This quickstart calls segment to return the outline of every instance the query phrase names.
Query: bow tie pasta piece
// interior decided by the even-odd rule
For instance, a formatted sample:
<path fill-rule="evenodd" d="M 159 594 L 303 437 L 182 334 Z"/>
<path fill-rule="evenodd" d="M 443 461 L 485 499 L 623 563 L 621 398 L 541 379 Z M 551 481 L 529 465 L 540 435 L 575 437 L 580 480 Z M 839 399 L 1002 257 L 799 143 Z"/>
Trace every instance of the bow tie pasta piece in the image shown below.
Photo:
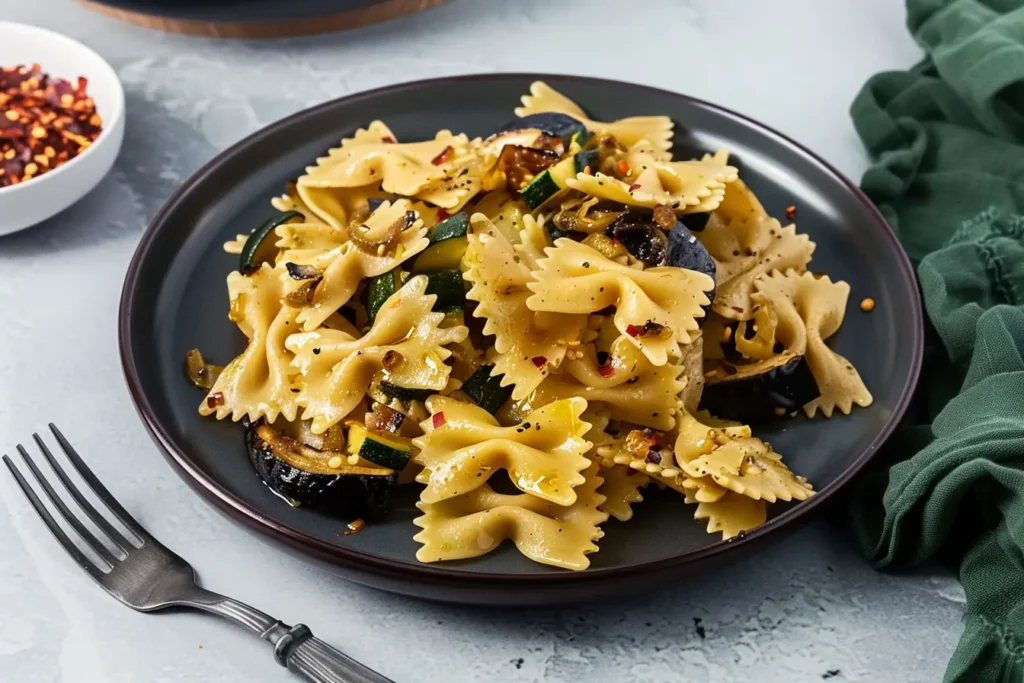
<path fill-rule="evenodd" d="M 311 304 L 302 310 L 298 319 L 306 332 L 313 331 L 350 299 L 363 279 L 380 275 L 391 270 L 427 247 L 426 229 L 418 219 L 409 226 L 399 232 L 390 245 L 380 246 L 375 252 L 360 245 L 355 240 L 371 243 L 379 241 L 399 222 L 406 220 L 410 210 L 408 200 L 398 200 L 392 204 L 386 201 L 367 219 L 365 232 L 359 227 L 352 227 L 359 235 L 348 232 L 349 241 L 341 246 L 319 255 L 304 265 L 311 265 L 323 273 L 322 279 L 316 287 Z"/>
<path fill-rule="evenodd" d="M 592 197 L 618 202 L 631 206 L 652 207 L 666 205 L 685 213 L 712 211 L 718 207 L 726 193 L 726 184 L 737 179 L 737 169 L 724 163 L 727 157 L 724 152 L 714 155 L 705 155 L 702 160 L 680 161 L 658 160 L 655 150 L 646 141 L 642 141 L 629 150 L 626 158 L 631 170 L 625 181 L 599 172 L 593 175 L 581 173 L 565 182 L 568 186 Z"/>
<path fill-rule="evenodd" d="M 604 481 L 598 492 L 606 497 L 604 502 L 599 509 L 620 521 L 627 521 L 633 517 L 632 505 L 644 501 L 640 489 L 649 484 L 650 478 L 636 469 L 623 465 L 612 464 L 610 465 L 602 464 L 600 471 Z"/>
<path fill-rule="evenodd" d="M 715 261 L 717 290 L 712 310 L 723 317 L 732 320 L 748 320 L 752 314 L 751 295 L 757 278 L 776 269 L 784 271 L 788 269 L 805 270 L 814 252 L 815 244 L 805 235 L 797 233 L 794 225 L 782 227 L 778 221 L 768 216 L 758 199 L 740 179 L 726 185 L 725 196 L 720 206 L 711 213 L 705 229 L 696 235 Z"/>
<path fill-rule="evenodd" d="M 321 222 L 312 223 L 296 222 L 281 225 L 276 228 L 277 240 L 275 244 L 279 249 L 278 263 L 312 264 L 322 255 L 345 245 L 348 241 L 346 231 Z"/>
<path fill-rule="evenodd" d="M 612 440 L 612 437 L 605 431 L 610 423 L 611 417 L 610 411 L 605 407 L 596 403 L 588 406 L 581 417 L 582 420 L 590 425 L 589 431 L 585 434 L 585 438 L 591 443 L 591 448 L 587 455 L 593 455 L 599 446 Z"/>
<path fill-rule="evenodd" d="M 317 212 L 313 210 L 299 194 L 299 190 L 296 182 L 288 182 L 285 193 L 271 199 L 271 203 L 272 207 L 281 212 L 297 211 L 303 215 L 305 223 L 320 223 L 324 222 Z"/>
<path fill-rule="evenodd" d="M 286 336 L 295 328 L 297 310 L 282 305 L 282 297 L 286 295 L 287 276 L 283 271 L 265 264 L 249 277 L 233 271 L 227 278 L 232 318 L 249 340 L 246 349 L 226 366 L 198 410 L 204 416 L 214 414 L 218 420 L 230 416 L 234 422 L 246 415 L 252 423 L 263 417 L 272 423 L 280 414 L 290 421 L 295 419 L 298 406 L 289 379 L 292 355 L 285 347 Z"/>
<path fill-rule="evenodd" d="M 596 352 L 593 345 L 582 346 L 579 357 L 564 361 L 558 373 L 550 376 L 538 386 L 530 400 L 534 405 L 541 405 L 564 398 L 580 395 L 590 403 L 598 402 L 606 409 L 612 418 L 663 430 L 671 429 L 675 423 L 676 403 L 685 383 L 679 379 L 684 368 L 672 363 L 656 367 L 631 343 L 624 337 L 619 337 L 610 349 L 608 365 L 613 372 L 603 376 L 596 359 Z"/>
<path fill-rule="evenodd" d="M 819 409 L 829 418 L 837 408 L 844 414 L 849 414 L 854 404 L 863 407 L 871 405 L 873 398 L 857 371 L 847 359 L 828 348 L 824 341 L 836 332 L 843 322 L 850 289 L 846 282 L 832 282 L 827 276 L 808 273 L 798 274 L 792 271 L 785 273 L 775 272 L 756 281 L 754 299 L 758 305 L 770 307 L 777 318 L 776 340 L 783 345 L 785 351 L 805 356 L 821 395 L 803 407 L 807 417 L 813 417 Z"/>
<path fill-rule="evenodd" d="M 537 281 L 526 285 L 534 293 L 525 302 L 532 311 L 572 314 L 588 314 L 615 305 L 614 324 L 654 365 L 665 365 L 670 353 L 678 355 L 678 344 L 688 344 L 698 329 L 697 318 L 705 315 L 701 307 L 709 303 L 706 293 L 712 289 L 713 280 L 705 274 L 680 268 L 665 266 L 641 270 L 618 264 L 588 246 L 563 237 L 555 241 L 555 247 L 546 249 L 547 257 L 539 262 L 540 269 L 533 274 Z"/>
<path fill-rule="evenodd" d="M 729 262 L 731 258 L 747 256 L 747 250 L 762 250 L 769 239 L 768 230 L 763 224 L 773 221 L 756 196 L 740 178 L 726 184 L 725 193 L 717 209 L 711 213 L 705 226 L 698 236 L 703 245 L 718 262 Z"/>
<path fill-rule="evenodd" d="M 791 269 L 804 270 L 811 258 L 816 245 L 805 235 L 796 233 L 795 226 L 780 227 L 777 221 L 772 220 L 768 229 L 770 238 L 763 251 L 753 250 L 749 257 L 720 264 L 716 276 L 718 284 L 713 310 L 724 317 L 734 320 L 746 320 L 752 318 L 754 284 L 757 278 L 770 272 L 774 269 Z"/>
<path fill-rule="evenodd" d="M 356 187 L 379 184 L 385 192 L 407 196 L 413 196 L 449 176 L 452 168 L 457 168 L 471 152 L 466 135 L 454 135 L 448 130 L 440 131 L 433 140 L 401 144 L 386 141 L 374 131 L 374 124 L 366 131 L 358 131 L 355 137 L 328 151 L 327 156 L 318 158 L 315 166 L 308 167 L 305 174 L 297 180 L 299 187 Z"/>
<path fill-rule="evenodd" d="M 627 147 L 646 139 L 662 156 L 667 156 L 671 147 L 673 123 L 668 116 L 645 116 L 631 117 L 608 123 L 591 120 L 577 104 L 542 81 L 535 81 L 530 88 L 530 94 L 521 97 L 522 107 L 515 108 L 515 114 L 521 117 L 539 113 L 552 112 L 565 114 L 578 120 L 585 125 L 588 130 L 596 135 L 612 135 L 621 143 Z"/>
<path fill-rule="evenodd" d="M 466 268 L 463 279 L 473 284 L 465 298 L 478 303 L 472 314 L 486 322 L 482 333 L 495 336 L 494 348 L 498 355 L 491 376 L 503 375 L 501 386 L 514 384 L 513 399 L 524 399 L 541 383 L 551 367 L 557 367 L 562 361 L 570 343 L 578 340 L 586 323 L 586 316 L 581 314 L 548 313 L 534 314 L 526 304 L 531 294 L 527 287 L 534 277 L 512 245 L 483 214 L 474 214 L 471 218 L 469 245 L 463 261 Z"/>
<path fill-rule="evenodd" d="M 451 164 L 446 167 L 445 175 L 416 193 L 417 198 L 432 205 L 444 208 L 450 214 L 457 213 L 473 198 L 483 190 L 488 167 L 486 161 L 480 157 L 478 150 L 480 141 L 474 139 L 466 150 L 460 150 Z"/>
<path fill-rule="evenodd" d="M 605 496 L 605 502 L 600 506 L 600 510 L 621 521 L 626 521 L 632 517 L 632 505 L 643 500 L 640 490 L 649 483 L 649 477 L 632 468 L 604 461 L 599 451 L 604 447 L 615 444 L 616 439 L 605 432 L 610 420 L 610 412 L 599 404 L 595 403 L 588 406 L 581 419 L 592 425 L 586 436 L 592 445 L 589 457 L 600 465 L 600 472 L 604 482 L 599 489 L 599 493 Z"/>
<path fill-rule="evenodd" d="M 715 443 L 712 452 L 681 464 L 684 471 L 694 479 L 710 478 L 718 485 L 756 500 L 776 501 L 805 500 L 814 494 L 805 478 L 793 474 L 781 461 L 781 456 L 773 451 L 765 442 L 753 437 L 727 438 L 723 442 Z"/>
<path fill-rule="evenodd" d="M 315 216 L 316 220 L 307 222 L 323 223 L 341 229 L 370 214 L 370 200 L 381 201 L 392 196 L 381 190 L 378 183 L 357 187 L 322 187 L 301 185 L 296 189 L 300 199 L 308 210 Z"/>
<path fill-rule="evenodd" d="M 248 239 L 249 235 L 243 234 L 238 234 L 234 239 L 226 241 L 223 245 L 223 249 L 226 253 L 236 255 L 241 254 L 245 244 Z"/>
<path fill-rule="evenodd" d="M 545 250 L 552 246 L 548 233 L 544 226 L 545 220 L 543 216 L 536 220 L 531 214 L 524 214 L 522 218 L 524 226 L 519 235 L 519 243 L 514 246 L 515 251 L 529 271 L 537 270 L 539 261 L 544 258 Z"/>
<path fill-rule="evenodd" d="M 767 518 L 767 506 L 765 500 L 757 500 L 729 491 L 721 498 L 712 502 L 699 502 L 694 515 L 695 521 L 707 520 L 707 533 L 721 532 L 724 541 L 763 525 Z"/>
<path fill-rule="evenodd" d="M 422 544 L 416 555 L 421 563 L 472 558 L 491 552 L 505 539 L 512 540 L 520 552 L 535 562 L 573 570 L 584 570 L 590 565 L 586 555 L 597 551 L 596 541 L 604 534 L 599 527 L 607 520 L 608 514 L 599 510 L 605 498 L 597 491 L 603 482 L 597 463 L 591 463 L 583 473 L 584 483 L 576 488 L 577 499 L 573 505 L 562 506 L 528 494 L 509 495 L 496 493 L 486 484 L 466 494 L 436 503 L 419 502 L 417 506 L 424 514 L 413 521 L 422 529 L 413 539 Z"/>
<path fill-rule="evenodd" d="M 463 326 L 441 328 L 445 314 L 431 311 L 437 296 L 426 294 L 427 277 L 415 276 L 385 302 L 379 311 L 372 327 L 364 336 L 357 338 L 340 330 L 325 329 L 291 335 L 284 344 L 295 356 L 291 366 L 301 375 L 302 391 L 295 395 L 298 405 L 303 408 L 302 419 L 312 419 L 312 432 L 319 435 L 347 416 L 361 401 L 376 374 L 384 373 L 385 379 L 399 386 L 438 390 L 445 389 L 451 369 L 443 362 L 452 354 L 445 346 L 465 339 L 469 331 Z M 385 370 L 385 356 L 391 354 Z"/>
<path fill-rule="evenodd" d="M 582 437 L 591 427 L 580 418 L 587 405 L 585 400 L 576 398 L 558 401 L 533 411 L 517 426 L 503 427 L 486 411 L 474 405 L 439 396 L 428 398 L 426 405 L 433 416 L 420 424 L 425 434 L 413 442 L 420 450 L 415 459 L 424 468 L 416 480 L 426 485 L 419 498 L 425 503 L 435 503 L 467 493 L 481 486 L 498 470 L 505 470 L 514 485 L 524 492 L 559 505 L 573 505 L 577 498 L 574 488 L 584 483 L 584 477 L 579 473 L 591 464 L 584 454 L 592 445 Z"/>

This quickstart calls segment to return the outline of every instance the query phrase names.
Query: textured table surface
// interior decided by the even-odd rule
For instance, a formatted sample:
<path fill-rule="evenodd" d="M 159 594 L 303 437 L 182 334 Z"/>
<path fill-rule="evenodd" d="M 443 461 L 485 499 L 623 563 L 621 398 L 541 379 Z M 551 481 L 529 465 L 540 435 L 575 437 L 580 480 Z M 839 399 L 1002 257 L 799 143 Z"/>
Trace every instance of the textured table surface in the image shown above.
<path fill-rule="evenodd" d="M 595 0 L 584 2 L 455 0 L 438 9 L 359 32 L 283 42 L 218 42 L 156 34 L 96 16 L 68 0 L 0 0 L 0 18 L 49 27 L 86 42 L 112 62 L 127 88 L 127 140 L 113 173 L 79 205 L 43 225 L 0 241 L 0 453 L 52 421 L 59 423 L 122 502 L 154 533 L 193 562 L 206 585 L 252 603 L 288 622 L 304 621 L 320 636 L 398 681 L 737 681 L 793 683 L 816 681 L 938 681 L 959 634 L 963 595 L 954 579 L 940 571 L 895 576 L 878 574 L 865 565 L 842 526 L 822 520 L 756 558 L 709 575 L 688 580 L 629 603 L 527 612 L 475 610 L 426 604 L 354 586 L 261 544 L 202 503 L 170 470 L 144 432 L 123 385 L 116 345 L 116 314 L 123 275 L 143 228 L 169 194 L 213 154 L 258 128 L 303 107 L 356 91 L 415 78 L 457 73 L 532 70 L 602 76 L 660 86 L 717 102 L 764 121 L 811 147 L 854 178 L 867 163 L 847 116 L 848 105 L 864 80 L 876 71 L 910 65 L 920 54 L 903 27 L 902 3 L 897 0 Z M 192 614 L 145 616 L 121 607 L 94 586 L 50 539 L 8 477 L 0 477 L 0 680 L 84 682 L 291 681 L 262 644 L 214 619 Z"/>

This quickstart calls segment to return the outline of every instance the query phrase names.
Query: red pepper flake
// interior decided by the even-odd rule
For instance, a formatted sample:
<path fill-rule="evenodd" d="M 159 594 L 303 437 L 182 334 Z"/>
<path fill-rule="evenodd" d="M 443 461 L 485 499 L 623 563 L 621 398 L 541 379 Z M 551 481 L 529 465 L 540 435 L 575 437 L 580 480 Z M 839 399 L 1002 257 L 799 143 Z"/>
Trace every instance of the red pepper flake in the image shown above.
<path fill-rule="evenodd" d="M 432 425 L 435 430 L 445 425 L 446 419 L 443 411 L 437 413 L 432 416 Z"/>
<path fill-rule="evenodd" d="M 598 368 L 599 374 L 603 377 L 608 377 L 614 374 L 614 367 L 610 365 L 600 365 Z"/>
<path fill-rule="evenodd" d="M 617 164 L 617 169 L 621 175 L 626 176 L 630 175 L 631 171 L 631 167 L 627 160 L 622 159 Z"/>
<path fill-rule="evenodd" d="M 355 534 L 360 532 L 366 526 L 365 522 L 361 519 L 356 519 L 351 522 L 347 524 L 347 528 L 343 533 L 343 535 L 347 536 Z"/>
<path fill-rule="evenodd" d="M 79 77 L 74 86 L 66 80 L 53 78 L 42 72 L 38 63 L 28 66 L 0 67 L 0 188 L 20 183 L 59 167 L 85 151 L 102 133 L 102 121 L 91 98 L 86 94 L 87 80 Z"/>
<path fill-rule="evenodd" d="M 223 392 L 219 392 L 209 395 L 206 401 L 207 405 L 210 409 L 213 409 L 223 405 L 225 402 L 225 398 Z"/>
<path fill-rule="evenodd" d="M 631 193 L 640 188 L 642 186 L 638 183 L 635 183 L 631 185 L 630 184 L 629 191 Z"/>
<path fill-rule="evenodd" d="M 436 166 L 442 165 L 448 161 L 451 154 L 454 150 L 450 144 L 442 150 L 438 155 L 431 160 L 431 163 Z"/>
<path fill-rule="evenodd" d="M 796 205 L 791 205 L 785 208 L 785 212 L 787 219 L 791 221 L 795 220 L 796 214 Z"/>
<path fill-rule="evenodd" d="M 439 208 L 437 212 L 436 217 L 437 221 L 441 221 L 446 219 L 451 216 L 447 210 L 443 208 Z"/>
<path fill-rule="evenodd" d="M 382 143 L 393 144 L 397 143 L 397 140 L 392 136 L 384 136 L 381 140 Z"/>
<path fill-rule="evenodd" d="M 547 363 L 546 357 L 542 356 L 536 356 L 531 359 L 534 365 L 538 368 L 543 368 Z"/>
<path fill-rule="evenodd" d="M 643 331 L 643 327 L 637 325 L 631 324 L 626 327 L 626 334 L 634 338 L 640 335 Z"/>

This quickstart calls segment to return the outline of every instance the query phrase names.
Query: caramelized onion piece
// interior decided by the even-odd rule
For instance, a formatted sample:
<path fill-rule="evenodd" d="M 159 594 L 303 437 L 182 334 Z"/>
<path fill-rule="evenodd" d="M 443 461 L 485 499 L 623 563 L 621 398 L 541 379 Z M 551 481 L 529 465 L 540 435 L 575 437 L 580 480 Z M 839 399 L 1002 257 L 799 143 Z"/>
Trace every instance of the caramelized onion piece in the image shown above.
<path fill-rule="evenodd" d="M 345 229 L 346 236 L 359 250 L 372 255 L 380 255 L 382 246 L 384 251 L 390 250 L 402 232 L 413 225 L 416 220 L 417 214 L 413 211 L 407 211 L 404 216 L 400 217 L 388 227 L 383 237 L 378 240 L 368 239 L 361 234 L 359 225 L 351 225 Z"/>
<path fill-rule="evenodd" d="M 207 363 L 198 349 L 193 348 L 186 353 L 185 362 L 185 372 L 190 382 L 196 387 L 207 391 L 211 389 L 224 368 L 221 366 L 212 365 Z"/>

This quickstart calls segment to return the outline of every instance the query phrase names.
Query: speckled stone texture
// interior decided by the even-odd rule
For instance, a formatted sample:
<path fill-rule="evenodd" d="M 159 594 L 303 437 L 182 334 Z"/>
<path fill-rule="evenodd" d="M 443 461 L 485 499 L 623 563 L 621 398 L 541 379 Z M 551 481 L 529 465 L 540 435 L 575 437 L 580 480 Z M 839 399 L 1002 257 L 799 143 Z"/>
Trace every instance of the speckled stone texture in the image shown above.
<path fill-rule="evenodd" d="M 658 590 L 631 603 L 528 612 L 480 610 L 426 604 L 354 586 L 269 548 L 231 524 L 192 494 L 164 462 L 137 419 L 122 380 L 116 345 L 116 314 L 123 275 L 144 225 L 185 178 L 225 146 L 291 112 L 337 96 L 423 76 L 508 70 L 556 71 L 631 80 L 684 92 L 734 108 L 794 136 L 855 178 L 867 165 L 846 111 L 863 80 L 876 71 L 907 66 L 920 56 L 905 30 L 899 0 L 593 0 L 585 2 L 454 0 L 439 9 L 354 33 L 280 42 L 221 42 L 157 34 L 95 16 L 69 0 L 0 0 L 0 18 L 42 25 L 80 39 L 104 55 L 119 72 L 127 91 L 127 141 L 114 171 L 86 200 L 45 224 L 0 242 L 0 453 L 54 421 L 76 442 L 98 474 L 152 532 L 194 563 L 207 587 L 229 593 L 292 623 L 302 621 L 327 640 L 401 683 L 436 681 L 728 681 L 766 683 L 862 681 L 899 683 L 938 681 L 959 634 L 963 597 L 955 579 L 939 570 L 902 576 L 878 575 L 864 563 L 842 525 L 821 521 L 750 561 Z M 0 681 L 77 683 L 288 681 L 265 645 L 215 619 L 194 614 L 140 615 L 120 606 L 92 584 L 48 536 L 5 473 L 0 476 Z"/>

